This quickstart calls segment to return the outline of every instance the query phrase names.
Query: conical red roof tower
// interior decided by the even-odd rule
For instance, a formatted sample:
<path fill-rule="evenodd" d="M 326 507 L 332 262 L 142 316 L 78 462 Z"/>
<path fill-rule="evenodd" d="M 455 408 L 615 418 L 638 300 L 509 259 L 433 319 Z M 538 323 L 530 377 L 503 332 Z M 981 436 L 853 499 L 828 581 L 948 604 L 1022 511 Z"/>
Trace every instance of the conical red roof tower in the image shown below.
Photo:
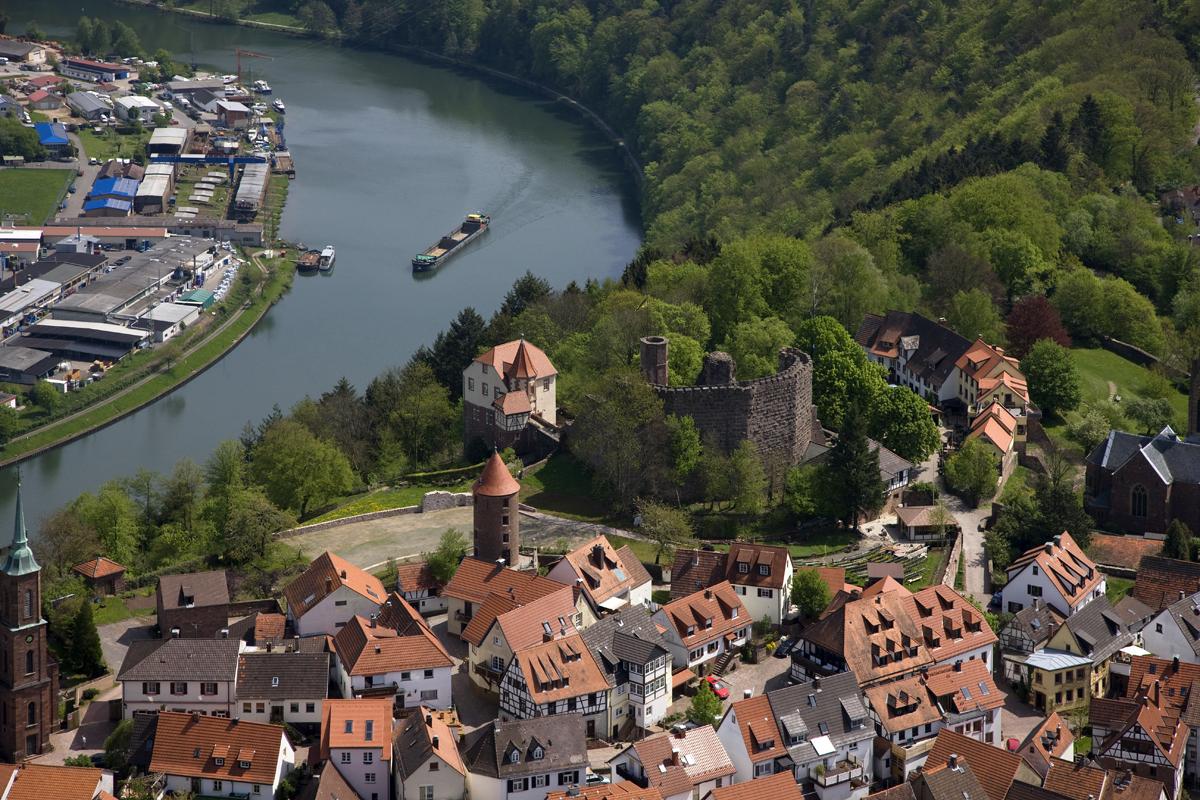
<path fill-rule="evenodd" d="M 520 491 L 520 485 L 512 476 L 499 453 L 494 451 L 473 487 L 473 494 L 491 497 L 505 497 L 516 494 Z"/>

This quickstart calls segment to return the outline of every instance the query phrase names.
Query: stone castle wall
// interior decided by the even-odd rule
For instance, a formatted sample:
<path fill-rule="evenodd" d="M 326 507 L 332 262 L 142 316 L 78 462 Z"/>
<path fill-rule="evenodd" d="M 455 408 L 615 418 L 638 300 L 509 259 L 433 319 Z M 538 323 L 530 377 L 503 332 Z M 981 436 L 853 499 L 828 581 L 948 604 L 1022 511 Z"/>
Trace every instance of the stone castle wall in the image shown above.
<path fill-rule="evenodd" d="M 667 414 L 692 417 L 704 440 L 714 440 L 728 454 L 745 439 L 754 443 L 765 463 L 783 461 L 790 466 L 800 462 L 812 439 L 812 369 L 810 357 L 801 351 L 789 348 L 781 351 L 779 371 L 773 375 L 750 381 L 683 387 L 654 386 Z"/>

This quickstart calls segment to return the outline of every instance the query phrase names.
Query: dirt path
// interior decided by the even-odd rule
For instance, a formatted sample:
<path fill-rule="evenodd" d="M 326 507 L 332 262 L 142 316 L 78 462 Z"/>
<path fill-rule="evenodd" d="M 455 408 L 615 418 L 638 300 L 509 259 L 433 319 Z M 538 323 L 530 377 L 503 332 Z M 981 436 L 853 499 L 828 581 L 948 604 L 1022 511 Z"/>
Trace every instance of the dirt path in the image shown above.
<path fill-rule="evenodd" d="M 1114 402 L 1117 395 L 1117 385 L 1112 380 L 1107 381 L 1108 394 L 1108 398 L 1109 402 Z"/>

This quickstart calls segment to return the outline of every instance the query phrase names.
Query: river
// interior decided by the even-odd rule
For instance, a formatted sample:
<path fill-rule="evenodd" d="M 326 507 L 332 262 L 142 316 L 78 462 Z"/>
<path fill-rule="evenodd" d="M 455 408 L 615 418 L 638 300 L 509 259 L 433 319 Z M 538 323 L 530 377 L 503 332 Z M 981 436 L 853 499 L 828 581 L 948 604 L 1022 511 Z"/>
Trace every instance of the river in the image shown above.
<path fill-rule="evenodd" d="M 123 20 L 137 31 L 148 52 L 161 47 L 222 72 L 235 72 L 235 46 L 266 54 L 273 60 L 243 58 L 243 69 L 267 80 L 287 106 L 286 135 L 297 166 L 281 228 L 286 240 L 338 247 L 333 275 L 298 276 L 293 288 L 239 347 L 194 381 L 116 424 L 23 463 L 23 505 L 31 527 L 80 493 L 142 468 L 166 472 L 182 457 L 202 461 L 219 441 L 237 436 L 246 421 L 262 419 L 276 403 L 285 410 L 306 394 L 317 395 L 344 375 L 362 391 L 371 378 L 392 365 L 401 365 L 467 304 L 486 316 L 496 309 L 513 280 L 529 269 L 561 288 L 572 280 L 617 276 L 641 243 L 635 190 L 613 147 L 575 117 L 563 115 L 553 104 L 512 87 L 391 55 L 359 51 L 255 29 L 201 23 L 179 16 L 102 1 L 5 0 L 10 32 L 22 32 L 32 18 L 51 36 L 70 36 L 80 15 Z M 475 210 L 492 213 L 492 231 L 429 278 L 414 279 L 408 259 Z M 7 538 L 15 493 L 15 469 L 0 472 L 0 537 Z"/>

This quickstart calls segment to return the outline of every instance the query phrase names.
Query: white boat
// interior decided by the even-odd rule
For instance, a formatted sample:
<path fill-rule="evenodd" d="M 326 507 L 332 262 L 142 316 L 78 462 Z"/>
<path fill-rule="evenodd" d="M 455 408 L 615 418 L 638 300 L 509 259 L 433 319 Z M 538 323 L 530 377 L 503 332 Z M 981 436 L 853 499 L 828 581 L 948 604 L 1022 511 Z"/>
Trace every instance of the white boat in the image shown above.
<path fill-rule="evenodd" d="M 282 100 L 277 98 L 273 101 L 272 105 L 277 112 L 281 113 L 286 113 L 286 109 L 284 104 Z"/>
<path fill-rule="evenodd" d="M 233 83 L 238 80 L 238 75 L 229 74 L 221 76 L 224 84 L 229 84 Z"/>
<path fill-rule="evenodd" d="M 331 245 L 326 245 L 322 250 L 319 257 L 318 266 L 321 271 L 328 271 L 332 269 L 335 258 L 335 248 Z"/>
<path fill-rule="evenodd" d="M 272 89 L 266 81 L 262 80 L 256 80 L 253 85 L 254 91 L 263 94 L 268 94 L 272 93 Z"/>

